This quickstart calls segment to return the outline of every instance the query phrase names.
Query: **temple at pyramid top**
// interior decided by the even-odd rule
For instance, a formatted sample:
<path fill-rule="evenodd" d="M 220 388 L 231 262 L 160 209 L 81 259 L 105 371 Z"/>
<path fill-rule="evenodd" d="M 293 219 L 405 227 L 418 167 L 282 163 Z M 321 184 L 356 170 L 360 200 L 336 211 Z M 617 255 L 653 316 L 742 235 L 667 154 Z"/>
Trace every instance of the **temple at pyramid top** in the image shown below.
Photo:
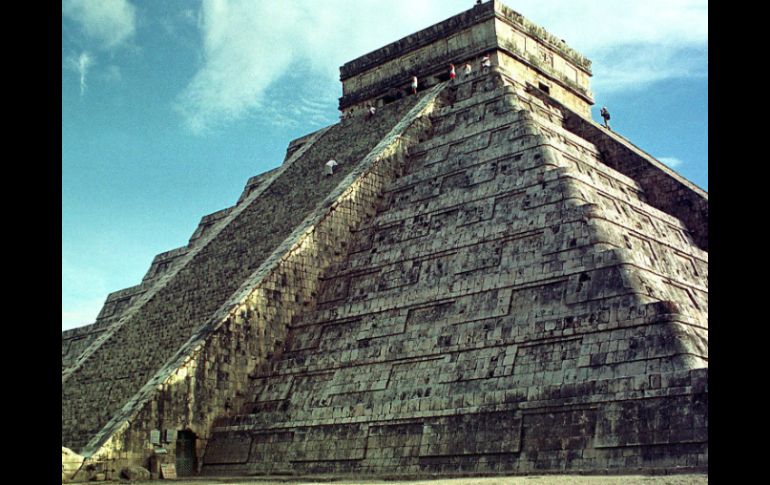
<path fill-rule="evenodd" d="M 594 101 L 590 90 L 591 62 L 564 42 L 497 0 L 490 0 L 452 17 L 348 62 L 340 68 L 340 77 L 343 84 L 343 95 L 340 99 L 340 109 L 345 115 L 368 105 L 381 106 L 401 98 L 409 92 L 412 76 L 417 76 L 421 90 L 449 78 L 448 65 L 454 63 L 458 72 L 466 62 L 475 70 L 481 69 L 482 58 L 489 54 L 491 63 L 511 81 L 521 85 L 531 85 L 544 91 L 574 111 L 590 117 L 590 108 Z"/>

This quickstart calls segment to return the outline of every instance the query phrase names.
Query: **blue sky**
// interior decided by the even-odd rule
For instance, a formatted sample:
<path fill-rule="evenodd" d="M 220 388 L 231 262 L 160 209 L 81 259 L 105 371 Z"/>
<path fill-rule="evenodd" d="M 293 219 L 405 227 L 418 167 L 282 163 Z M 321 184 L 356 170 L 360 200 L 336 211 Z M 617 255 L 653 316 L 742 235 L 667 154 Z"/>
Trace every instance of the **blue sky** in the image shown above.
<path fill-rule="evenodd" d="M 280 164 L 290 140 L 338 121 L 337 101 L 341 93 L 338 68 L 343 63 L 473 6 L 474 0 L 220 0 L 62 0 L 62 330 L 92 323 L 108 293 L 140 283 L 155 254 L 185 245 L 201 217 L 234 204 L 248 178 Z M 511 0 L 506 4 L 562 39 L 593 61 L 594 120 L 603 104 L 612 112 L 612 128 L 708 191 L 708 13 L 706 0 Z"/>

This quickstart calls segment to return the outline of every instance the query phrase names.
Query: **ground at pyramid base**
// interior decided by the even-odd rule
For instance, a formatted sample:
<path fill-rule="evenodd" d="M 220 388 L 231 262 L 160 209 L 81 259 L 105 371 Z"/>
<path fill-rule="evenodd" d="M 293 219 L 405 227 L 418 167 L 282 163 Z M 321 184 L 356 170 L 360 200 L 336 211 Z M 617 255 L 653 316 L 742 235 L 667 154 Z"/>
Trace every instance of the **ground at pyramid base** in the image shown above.
<path fill-rule="evenodd" d="M 96 324 L 62 334 L 62 445 L 80 455 L 79 472 L 114 477 L 125 466 L 142 466 L 157 478 L 164 468 L 180 476 L 299 476 L 319 474 L 416 477 L 505 474 L 704 471 L 708 468 L 708 195 L 625 139 L 590 120 L 590 61 L 496 0 L 481 5 L 342 66 L 341 122 L 291 142 L 282 166 L 249 180 L 236 205 L 205 217 L 187 246 L 157 256 L 141 285 L 110 295 Z M 473 65 L 450 80 L 446 66 Z M 410 87 L 414 71 L 423 82 L 415 96 Z M 331 158 L 338 162 L 330 176 L 325 165 Z"/>
<path fill-rule="evenodd" d="M 305 477 L 301 478 L 271 477 L 258 478 L 250 477 L 201 477 L 174 480 L 175 485 L 365 485 L 535 485 L 539 484 L 548 485 L 632 485 L 706 485 L 709 477 L 705 474 L 673 474 L 671 475 L 608 475 L 604 476 L 594 475 L 533 475 L 513 477 L 477 477 L 404 480 L 380 480 L 369 477 L 348 478 L 324 477 Z M 152 480 L 140 482 L 144 485 L 166 485 L 169 480 Z M 75 485 L 89 484 L 94 482 L 71 482 Z"/>

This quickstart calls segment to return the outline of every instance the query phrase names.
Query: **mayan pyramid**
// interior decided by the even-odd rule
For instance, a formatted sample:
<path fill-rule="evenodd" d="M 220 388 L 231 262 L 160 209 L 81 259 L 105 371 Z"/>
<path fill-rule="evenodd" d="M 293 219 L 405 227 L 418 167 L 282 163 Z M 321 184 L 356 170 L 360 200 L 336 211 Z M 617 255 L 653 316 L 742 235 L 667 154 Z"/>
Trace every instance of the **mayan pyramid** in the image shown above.
<path fill-rule="evenodd" d="M 186 246 L 157 255 L 141 284 L 109 295 L 96 323 L 62 334 L 62 445 L 83 455 L 98 469 L 174 462 L 178 474 L 370 473 L 375 475 L 466 474 L 683 469 L 706 469 L 708 462 L 708 195 L 625 139 L 591 121 L 590 61 L 538 26 L 495 0 L 489 1 L 341 66 L 341 122 L 293 141 L 280 167 L 250 179 L 236 205 L 204 217 Z M 325 175 L 324 164 L 332 158 L 339 163 L 333 175 Z M 410 93 L 411 75 L 421 80 L 418 94 Z M 448 64 L 457 66 L 458 78 L 448 79 Z M 378 106 L 373 117 L 364 114 L 369 105 Z M 487 53 L 492 67 L 480 67 Z"/>

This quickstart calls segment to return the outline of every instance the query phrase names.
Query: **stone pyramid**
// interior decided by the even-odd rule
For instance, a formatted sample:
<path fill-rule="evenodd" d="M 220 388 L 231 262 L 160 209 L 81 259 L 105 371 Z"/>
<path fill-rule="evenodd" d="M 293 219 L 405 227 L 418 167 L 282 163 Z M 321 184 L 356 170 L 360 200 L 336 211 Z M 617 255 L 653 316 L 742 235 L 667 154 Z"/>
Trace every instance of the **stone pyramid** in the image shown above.
<path fill-rule="evenodd" d="M 483 4 L 342 66 L 341 122 L 292 142 L 281 167 L 250 179 L 237 205 L 204 218 L 187 246 L 157 256 L 141 285 L 111 294 L 95 324 L 62 334 L 62 445 L 77 451 L 96 467 L 115 469 L 127 464 L 175 463 L 179 474 L 360 473 L 382 475 L 434 475 L 615 470 L 705 469 L 708 463 L 707 194 L 629 142 L 590 120 L 590 61 L 496 0 Z M 340 163 L 332 176 L 324 175 L 323 164 L 331 158 Z M 421 80 L 420 93 L 412 96 L 409 85 L 413 73 Z M 457 79 L 447 79 L 448 63 L 457 65 Z M 379 106 L 374 117 L 362 114 L 369 105 Z M 489 69 L 479 63 L 489 53 Z"/>

